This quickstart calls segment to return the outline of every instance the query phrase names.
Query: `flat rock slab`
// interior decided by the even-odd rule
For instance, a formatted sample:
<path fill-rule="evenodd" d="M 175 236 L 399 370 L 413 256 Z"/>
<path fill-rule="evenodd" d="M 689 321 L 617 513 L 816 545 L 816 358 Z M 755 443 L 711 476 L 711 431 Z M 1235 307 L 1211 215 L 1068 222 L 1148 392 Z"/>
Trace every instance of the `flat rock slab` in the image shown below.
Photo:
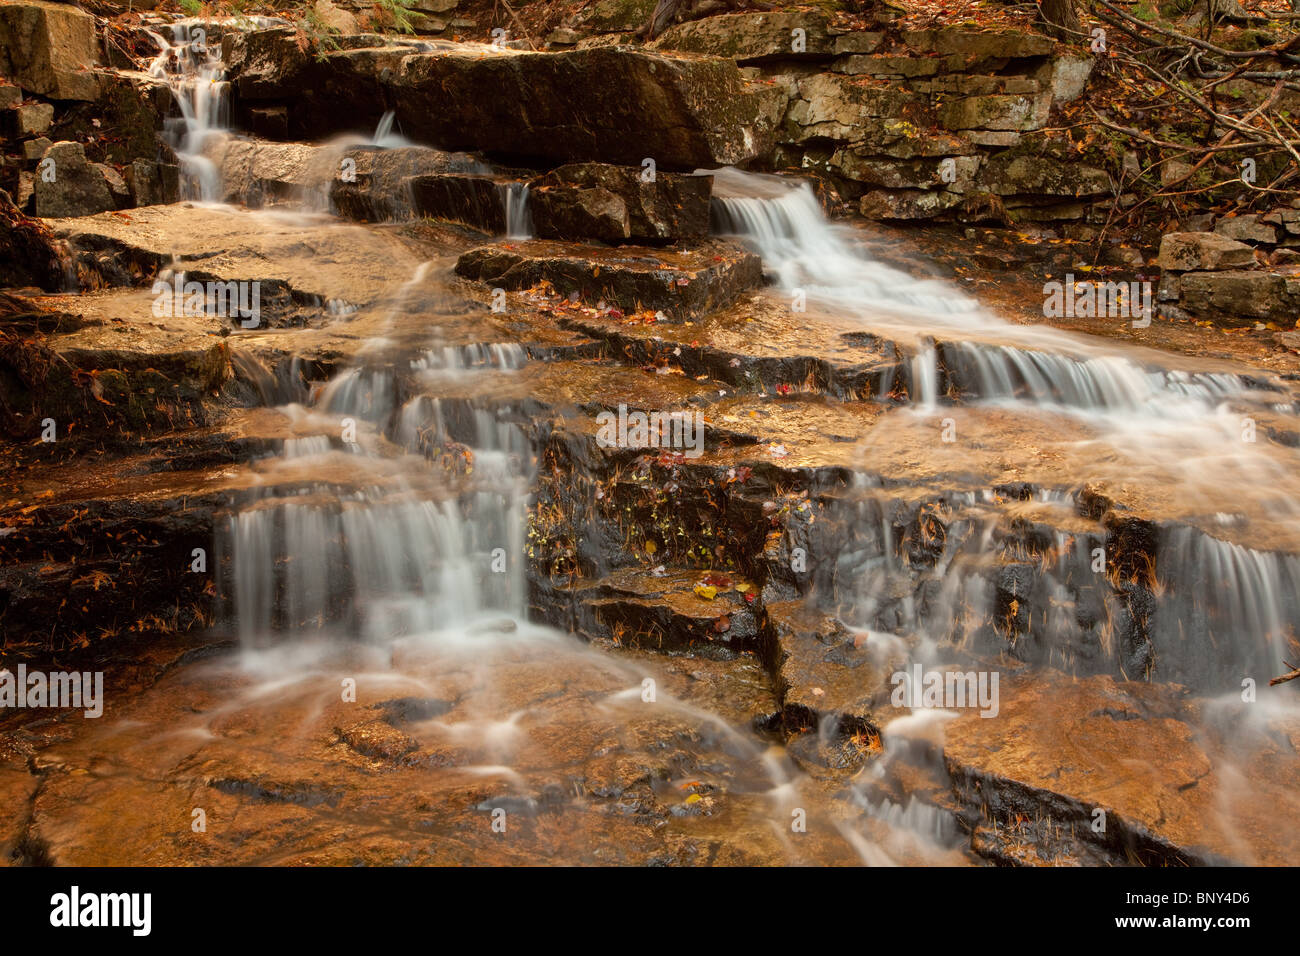
<path fill-rule="evenodd" d="M 175 259 L 181 269 L 215 276 L 223 280 L 280 280 L 298 293 L 355 306 L 373 302 L 396 284 L 412 276 L 423 259 L 414 247 L 393 233 L 337 224 L 333 219 L 305 214 L 276 214 L 182 203 L 48 222 L 57 237 L 68 240 L 79 253 L 79 265 L 98 273 L 102 285 L 136 285 Z"/>
<path fill-rule="evenodd" d="M 684 319 L 729 306 L 743 293 L 762 284 L 760 257 L 723 241 L 711 240 L 686 249 L 612 248 L 537 240 L 480 247 L 463 253 L 456 264 L 457 274 L 507 289 L 527 289 L 545 282 L 563 295 L 577 294 L 582 301 L 614 303 L 625 312 L 661 311 L 671 318 Z"/>
<path fill-rule="evenodd" d="M 1115 681 L 1107 676 L 1076 680 L 1044 673 L 1003 680 L 998 717 L 987 720 L 968 710 L 946 726 L 945 759 L 959 789 L 976 791 L 992 816 L 1049 814 L 1062 828 L 1073 822 L 1075 836 L 1092 834 L 1093 811 L 1100 807 L 1107 815 L 1106 834 L 1095 835 L 1096 841 L 1130 846 L 1150 862 L 1209 862 L 1227 860 L 1242 864 L 1287 865 L 1296 858 L 1297 830 L 1278 823 L 1300 812 L 1295 789 L 1300 722 L 1282 710 L 1265 711 L 1266 703 L 1215 703 L 1187 698 L 1175 686 Z M 1220 725 L 1234 741 L 1230 749 L 1214 728 Z"/>

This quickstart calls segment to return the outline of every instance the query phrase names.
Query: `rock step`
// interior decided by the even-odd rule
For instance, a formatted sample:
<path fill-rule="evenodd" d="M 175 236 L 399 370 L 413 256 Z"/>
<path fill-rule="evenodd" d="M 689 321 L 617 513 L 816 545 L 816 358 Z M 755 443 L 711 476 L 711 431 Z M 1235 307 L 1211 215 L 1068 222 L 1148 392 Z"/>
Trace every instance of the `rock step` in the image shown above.
<path fill-rule="evenodd" d="M 611 302 L 627 313 L 658 312 L 678 321 L 727 307 L 745 292 L 762 284 L 760 257 L 720 240 L 707 240 L 694 246 L 670 249 L 622 247 L 615 251 L 601 247 L 534 240 L 474 248 L 462 254 L 456 263 L 456 274 L 505 289 L 530 289 L 544 283 L 564 296 L 576 294 L 584 303 Z"/>

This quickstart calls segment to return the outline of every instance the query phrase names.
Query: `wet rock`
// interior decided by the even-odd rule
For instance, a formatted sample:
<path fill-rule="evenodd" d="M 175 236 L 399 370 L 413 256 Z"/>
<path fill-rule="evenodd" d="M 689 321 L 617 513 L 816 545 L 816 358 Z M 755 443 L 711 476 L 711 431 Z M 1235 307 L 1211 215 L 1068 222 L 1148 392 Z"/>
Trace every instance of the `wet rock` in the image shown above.
<path fill-rule="evenodd" d="M 38 175 L 35 184 L 35 207 L 37 215 L 43 218 L 63 218 L 88 216 L 118 208 L 102 166 L 87 162 L 83 144 L 72 142 L 60 142 L 52 145 L 46 152 L 41 162 L 52 161 L 53 179 Z"/>
<path fill-rule="evenodd" d="M 746 85 L 732 62 L 702 59 L 683 59 L 623 49 L 595 48 L 551 54 L 524 53 L 483 57 L 458 53 L 413 55 L 402 62 L 402 74 L 395 84 L 399 119 L 415 135 L 449 147 L 541 156 L 562 160 L 594 160 L 639 166 L 647 156 L 667 169 L 741 163 L 763 154 L 770 143 L 774 117 L 771 91 Z M 495 90 L 484 109 L 483 89 Z"/>
<path fill-rule="evenodd" d="M 247 112 L 247 128 L 249 132 L 258 137 L 281 140 L 288 138 L 289 134 L 288 112 L 287 107 L 281 106 L 251 107 Z"/>
<path fill-rule="evenodd" d="M 739 63 L 761 62 L 766 60 L 828 58 L 834 51 L 826 16 L 818 12 L 783 11 L 730 14 L 681 23 L 668 29 L 652 44 L 654 48 L 734 58 Z"/>
<path fill-rule="evenodd" d="M 23 96 L 21 88 L 17 86 L 6 83 L 0 83 L 0 110 L 8 110 L 15 109 L 20 106 Z"/>
<path fill-rule="evenodd" d="M 641 309 L 660 310 L 672 318 L 682 319 L 722 308 L 762 282 L 760 258 L 725 242 L 710 240 L 688 249 L 660 250 L 623 247 L 615 253 L 603 247 L 576 246 L 537 240 L 472 249 L 460 256 L 455 269 L 459 275 L 508 289 L 529 288 L 545 280 L 563 295 L 576 294 L 584 303 L 609 302 L 630 313 Z"/>
<path fill-rule="evenodd" d="M 865 634 L 853 635 L 838 622 L 810 608 L 805 600 L 770 603 L 765 609 L 763 654 L 768 667 L 775 675 L 786 730 L 818 726 L 825 717 L 833 717 L 843 732 L 878 727 L 891 718 L 889 674 L 904 665 L 907 649 L 900 641 L 896 646 L 870 642 Z"/>
<path fill-rule="evenodd" d="M 419 743 L 386 721 L 377 719 L 357 723 L 345 728 L 335 728 L 340 740 L 360 755 L 388 763 L 396 763 L 419 749 Z"/>
<path fill-rule="evenodd" d="M 293 29 L 287 28 L 231 32 L 222 36 L 222 58 L 226 65 L 228 78 L 233 82 L 241 97 L 257 99 L 292 96 L 295 83 L 308 66 L 311 57 L 297 44 Z"/>
<path fill-rule="evenodd" d="M 1260 215 L 1242 215 L 1218 220 L 1214 227 L 1215 233 L 1240 242 L 1272 244 L 1277 241 L 1276 226 L 1262 221 Z"/>
<path fill-rule="evenodd" d="M 318 58 L 298 50 L 291 30 L 267 30 L 226 37 L 223 42 L 230 76 L 243 100 L 294 99 L 289 116 L 290 134 L 307 138 L 373 124 L 391 103 L 407 136 L 451 149 L 478 150 L 564 162 L 595 161 L 640 165 L 647 156 L 667 170 L 740 163 L 762 156 L 770 147 L 780 104 L 779 91 L 745 82 L 735 64 L 726 60 L 677 57 L 627 48 L 601 47 L 554 52 L 519 51 L 470 46 L 425 52 L 397 45 L 327 52 Z"/>
<path fill-rule="evenodd" d="M 709 232 L 709 211 L 712 177 L 659 173 L 649 183 L 643 179 L 643 169 L 592 163 L 563 166 L 532 182 L 528 199 L 537 236 L 543 238 L 577 240 L 594 239 L 614 244 L 629 242 L 666 242 L 684 238 L 701 238 Z"/>
<path fill-rule="evenodd" d="M 35 0 L 0 4 L 0 74 L 8 77 L 25 90 L 60 100 L 96 100 L 100 91 L 99 75 L 91 71 L 98 61 L 95 19 L 91 15 L 73 5 Z"/>
<path fill-rule="evenodd" d="M 488 176 L 448 174 L 414 176 L 408 181 L 416 214 L 444 221 L 457 222 L 494 235 L 506 233 L 507 227 L 504 193 L 510 185 Z"/>
<path fill-rule="evenodd" d="M 1173 271 L 1211 271 L 1237 269 L 1255 265 L 1254 253 L 1250 246 L 1216 233 L 1184 233 L 1167 233 L 1161 240 L 1158 263 L 1162 269 Z"/>
<path fill-rule="evenodd" d="M 1271 821 L 1279 801 L 1289 801 L 1285 779 L 1296 757 L 1279 755 L 1279 741 L 1251 731 L 1253 740 L 1267 753 L 1251 752 L 1252 786 L 1242 789 L 1217 731 L 1205 732 L 1196 702 L 1185 699 L 1178 688 L 1096 677 L 1075 681 L 1067 691 L 1058 677 L 1003 677 L 998 719 L 989 721 L 967 712 L 947 725 L 944 754 L 957 795 L 994 820 L 1010 824 L 1017 818 L 1051 820 L 1060 852 L 1084 856 L 1101 851 L 1115 861 L 1181 865 L 1223 862 L 1282 862 Z M 1091 826 L 1101 810 L 1105 829 Z"/>
<path fill-rule="evenodd" d="M 337 212 L 347 218 L 364 221 L 388 221 L 409 218 L 416 212 L 413 184 L 418 177 L 479 171 L 484 168 L 465 154 L 451 153 L 425 147 L 402 147 L 391 149 L 362 147 L 347 150 L 326 160 L 330 178 L 329 197 Z M 425 202 L 433 202 L 435 197 L 426 183 L 423 194 Z M 343 162 L 349 163 L 346 179 L 341 173 Z"/>
<path fill-rule="evenodd" d="M 616 573 L 584 589 L 578 598 L 577 631 L 594 635 L 613 634 L 621 644 L 663 652 L 688 650 L 707 659 L 728 659 L 740 652 L 757 648 L 758 628 L 754 610 L 737 586 L 752 594 L 753 584 L 730 575 L 699 572 L 673 572 L 658 576 L 630 570 Z"/>

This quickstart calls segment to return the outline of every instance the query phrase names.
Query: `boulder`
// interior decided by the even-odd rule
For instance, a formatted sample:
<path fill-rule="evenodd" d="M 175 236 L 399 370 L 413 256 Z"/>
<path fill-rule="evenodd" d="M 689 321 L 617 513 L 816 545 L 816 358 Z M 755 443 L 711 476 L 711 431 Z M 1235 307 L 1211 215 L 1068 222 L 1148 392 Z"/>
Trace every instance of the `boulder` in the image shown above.
<path fill-rule="evenodd" d="M 100 91 L 99 77 L 93 70 L 99 60 L 94 17 L 71 4 L 48 2 L 41 0 L 24 0 L 0 4 L 0 73 L 27 91 L 59 100 L 96 100 Z"/>
<path fill-rule="evenodd" d="M 1168 233 L 1162 239 L 1159 251 L 1158 264 L 1162 270 L 1185 272 L 1231 270 L 1255 265 L 1254 250 L 1249 246 L 1218 234 L 1205 232 Z"/>
<path fill-rule="evenodd" d="M 629 312 L 645 309 L 662 311 L 668 319 L 685 320 L 727 307 L 745 292 L 762 284 L 762 267 L 759 257 L 722 240 L 707 240 L 687 249 L 662 249 L 627 247 L 614 251 L 604 246 L 589 246 L 536 240 L 472 249 L 461 255 L 456 266 L 457 274 L 507 289 L 530 288 L 545 280 L 563 295 L 575 294 L 583 301 L 593 305 L 603 301 Z"/>
<path fill-rule="evenodd" d="M 180 195 L 179 180 L 179 169 L 178 165 L 136 159 L 126 170 L 126 177 L 135 206 L 161 205 L 178 201 Z"/>
<path fill-rule="evenodd" d="M 649 22 L 658 0 L 598 0 L 586 5 L 569 20 L 568 27 L 575 35 L 573 43 L 583 34 L 626 33 L 637 31 Z"/>
<path fill-rule="evenodd" d="M 344 217 L 362 221 L 391 221 L 409 218 L 418 213 L 411 186 L 416 177 L 453 173 L 479 173 L 487 171 L 470 156 L 419 146 L 388 149 L 357 147 L 343 151 L 325 150 L 330 199 L 337 212 Z M 338 175 L 343 162 L 351 164 L 347 178 Z"/>
<path fill-rule="evenodd" d="M 733 61 L 671 56 L 647 50 L 612 46 L 540 52 L 508 50 L 469 44 L 429 51 L 387 40 L 390 45 L 333 51 L 300 51 L 290 29 L 273 29 L 226 36 L 222 42 L 229 75 L 245 108 L 258 106 L 257 100 L 294 100 L 288 118 L 290 136 L 305 138 L 370 127 L 392 104 L 402 129 L 411 138 L 454 150 L 476 150 L 554 162 L 603 161 L 639 166 L 648 156 L 661 168 L 691 170 L 700 166 L 745 163 L 768 153 L 784 101 L 780 90 L 746 81 Z"/>
<path fill-rule="evenodd" d="M 1253 324 L 1257 320 L 1270 320 L 1288 324 L 1293 323 L 1300 306 L 1300 281 L 1283 275 L 1259 271 L 1229 271 L 1183 273 L 1179 283 L 1179 306 L 1192 314 L 1228 326 Z"/>
<path fill-rule="evenodd" d="M 665 169 L 693 169 L 700 166 L 744 164 L 769 150 L 780 104 L 778 91 L 745 83 L 733 62 L 711 59 L 685 59 L 625 48 L 599 47 L 558 52 L 511 52 L 486 55 L 457 51 L 413 55 L 403 59 L 400 77 L 393 82 L 398 118 L 410 135 L 446 148 L 479 150 L 565 161 L 601 161 L 639 166 L 646 157 Z"/>
<path fill-rule="evenodd" d="M 630 242 L 666 242 L 684 238 L 700 238 L 708 234 L 712 177 L 658 172 L 651 181 L 643 181 L 643 169 L 597 163 L 565 165 L 533 181 L 530 188 L 529 202 L 537 236 L 543 238 L 576 240 L 595 239 L 614 244 Z"/>
<path fill-rule="evenodd" d="M 834 54 L 834 39 L 830 36 L 827 18 L 821 13 L 789 11 L 739 13 L 711 17 L 679 24 L 668 29 L 652 44 L 653 48 L 733 58 L 740 63 L 785 59 L 826 59 Z"/>
<path fill-rule="evenodd" d="M 4 110 L 15 109 L 20 106 L 23 98 L 22 90 L 17 86 L 4 83 L 0 83 L 0 110 Z"/>
<path fill-rule="evenodd" d="M 24 161 L 33 162 L 38 160 L 43 156 L 45 152 L 54 142 L 45 137 L 40 137 L 36 139 L 26 141 L 22 144 Z"/>
<path fill-rule="evenodd" d="M 39 135 L 48 131 L 53 122 L 54 108 L 52 104 L 44 103 L 36 103 L 17 107 L 17 127 L 19 136 Z"/>
<path fill-rule="evenodd" d="M 42 158 L 42 171 L 35 181 L 35 207 L 37 215 L 43 218 L 62 218 L 86 216 L 119 208 L 102 166 L 87 162 L 82 144 L 73 142 L 58 142 L 49 147 Z M 47 161 L 52 161 L 52 165 L 45 166 Z M 43 174 L 47 168 L 51 175 Z"/>
<path fill-rule="evenodd" d="M 874 220 L 912 220 L 933 218 L 962 203 L 961 195 L 944 191 L 908 190 L 894 191 L 878 190 L 865 194 L 860 201 L 860 212 L 866 218 Z"/>
<path fill-rule="evenodd" d="M 1262 222 L 1259 215 L 1250 214 L 1220 219 L 1214 226 L 1215 233 L 1240 242 L 1272 244 L 1277 242 L 1277 232 L 1274 225 Z"/>
<path fill-rule="evenodd" d="M 347 35 L 360 33 L 360 29 L 356 17 L 351 13 L 336 5 L 330 0 L 316 0 L 313 10 L 316 19 L 325 27 L 335 33 Z"/>
<path fill-rule="evenodd" d="M 1111 191 L 1111 179 L 1104 170 L 1051 155 L 1041 155 L 1034 151 L 1025 150 L 1000 153 L 989 158 L 978 176 L 978 187 L 999 196 L 1034 195 L 1077 197 L 1105 195 Z"/>
<path fill-rule="evenodd" d="M 876 83 L 864 78 L 817 72 L 799 83 L 798 94 L 787 111 L 784 131 L 786 141 L 797 142 L 823 138 L 859 141 L 867 138 L 864 133 L 872 128 L 872 120 L 908 123 L 917 127 L 930 124 L 917 122 L 927 110 L 928 98 L 914 94 L 897 86 Z"/>
<path fill-rule="evenodd" d="M 1048 68 L 1047 83 L 1055 103 L 1068 103 L 1080 97 L 1086 88 L 1095 60 L 1089 57 L 1061 56 L 1053 59 Z"/>
<path fill-rule="evenodd" d="M 90 164 L 101 173 L 113 199 L 115 207 L 119 209 L 129 208 L 131 204 L 131 192 L 123 175 L 111 166 L 104 164 L 94 163 Z"/>
<path fill-rule="evenodd" d="M 1000 95 L 974 96 L 947 100 L 939 109 L 940 124 L 950 129 L 957 130 L 975 129 L 1024 131 L 1039 129 L 1046 125 L 1051 105 L 1050 95 L 1045 93 L 1034 95 Z"/>

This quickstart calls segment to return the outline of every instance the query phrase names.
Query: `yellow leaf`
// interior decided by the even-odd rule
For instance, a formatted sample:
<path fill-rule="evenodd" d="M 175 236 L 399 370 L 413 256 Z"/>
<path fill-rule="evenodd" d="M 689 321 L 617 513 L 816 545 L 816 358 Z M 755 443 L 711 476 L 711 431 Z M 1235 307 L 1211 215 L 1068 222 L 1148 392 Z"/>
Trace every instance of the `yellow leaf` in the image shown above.
<path fill-rule="evenodd" d="M 694 592 L 703 599 L 712 600 L 717 596 L 717 587 L 700 583 L 694 586 Z"/>

